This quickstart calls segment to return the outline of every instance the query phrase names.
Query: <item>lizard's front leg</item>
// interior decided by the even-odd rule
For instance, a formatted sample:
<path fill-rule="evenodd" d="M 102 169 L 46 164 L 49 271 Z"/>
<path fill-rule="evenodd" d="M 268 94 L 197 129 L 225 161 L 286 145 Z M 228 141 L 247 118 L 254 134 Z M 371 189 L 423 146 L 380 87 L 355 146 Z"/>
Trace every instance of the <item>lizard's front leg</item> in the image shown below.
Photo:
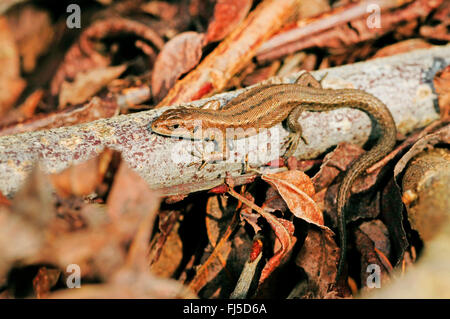
<path fill-rule="evenodd" d="M 285 155 L 286 158 L 292 156 L 298 145 L 301 138 L 305 144 L 309 144 L 302 134 L 302 128 L 298 121 L 299 117 L 303 111 L 302 105 L 297 106 L 299 107 L 294 108 L 288 116 L 287 121 L 287 125 L 291 132 L 288 139 L 289 147 Z M 301 74 L 295 83 L 301 86 L 308 87 L 318 88 L 322 88 L 320 82 L 315 79 L 309 72 L 306 72 Z"/>
<path fill-rule="evenodd" d="M 228 158 L 228 149 L 225 137 L 219 131 L 219 134 L 211 134 L 202 139 L 202 151 L 197 150 L 201 155 L 193 154 L 191 155 L 201 158 L 201 164 L 199 170 L 203 169 L 207 164 L 212 163 L 218 161 L 226 161 Z M 212 141 L 214 142 L 214 152 L 207 152 L 205 149 L 205 140 Z"/>

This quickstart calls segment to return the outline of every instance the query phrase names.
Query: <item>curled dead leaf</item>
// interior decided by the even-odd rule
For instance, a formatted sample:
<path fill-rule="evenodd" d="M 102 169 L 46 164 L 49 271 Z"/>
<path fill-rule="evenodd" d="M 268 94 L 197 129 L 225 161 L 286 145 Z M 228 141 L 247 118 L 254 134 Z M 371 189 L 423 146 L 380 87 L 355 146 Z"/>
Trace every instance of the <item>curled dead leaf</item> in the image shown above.
<path fill-rule="evenodd" d="M 322 228 L 327 228 L 324 224 L 323 216 L 322 212 L 312 198 L 315 193 L 314 186 L 310 178 L 302 172 L 297 170 L 293 170 L 272 174 L 267 174 L 262 176 L 263 179 L 276 188 L 288 206 L 291 212 L 297 217 L 314 224 Z"/>
<path fill-rule="evenodd" d="M 159 101 L 164 97 L 180 76 L 187 72 L 196 66 L 201 59 L 204 35 L 196 32 L 185 32 L 180 34 L 179 34 L 167 42 L 157 57 L 152 74 L 152 90 L 155 98 Z"/>
<path fill-rule="evenodd" d="M 91 69 L 85 72 L 81 72 L 77 74 L 73 82 L 64 81 L 61 86 L 59 97 L 59 107 L 62 108 L 68 104 L 75 105 L 86 101 L 94 95 L 113 80 L 118 78 L 126 69 L 126 65 L 118 65 L 120 66 L 102 67 Z"/>

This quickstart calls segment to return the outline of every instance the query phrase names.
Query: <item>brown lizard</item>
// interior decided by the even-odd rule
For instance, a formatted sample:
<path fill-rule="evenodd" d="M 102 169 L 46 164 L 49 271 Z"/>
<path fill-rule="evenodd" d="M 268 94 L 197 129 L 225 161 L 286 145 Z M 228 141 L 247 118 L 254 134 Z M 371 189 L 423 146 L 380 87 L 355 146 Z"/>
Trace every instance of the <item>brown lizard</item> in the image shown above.
<path fill-rule="evenodd" d="M 219 111 L 213 109 L 197 108 L 180 108 L 168 110 L 151 123 L 151 130 L 159 135 L 196 139 L 200 122 L 202 129 L 215 128 L 209 135 L 200 138 L 215 141 L 221 150 L 224 157 L 227 152 L 227 144 L 224 137 L 228 128 L 243 129 L 241 136 L 235 134 L 234 138 L 238 139 L 247 137 L 251 134 L 257 134 L 259 130 L 269 128 L 285 120 L 291 132 L 291 144 L 287 156 L 293 153 L 302 137 L 302 129 L 298 121 L 299 115 L 304 111 L 328 111 L 340 108 L 348 107 L 362 110 L 378 123 L 381 129 L 381 135 L 374 147 L 355 160 L 347 171 L 339 187 L 337 199 L 338 227 L 341 245 L 340 257 L 336 279 L 337 281 L 342 273 L 346 257 L 347 242 L 346 237 L 346 229 L 345 206 L 355 179 L 373 164 L 383 158 L 394 147 L 396 140 L 396 126 L 391 114 L 386 105 L 377 98 L 370 94 L 358 89 L 323 89 L 320 83 L 308 73 L 304 73 L 294 84 L 267 84 L 254 87 L 234 98 L 223 108 Z M 207 106 L 220 105 L 218 101 L 213 101 Z M 248 128 L 256 128 L 252 131 L 245 130 Z"/>

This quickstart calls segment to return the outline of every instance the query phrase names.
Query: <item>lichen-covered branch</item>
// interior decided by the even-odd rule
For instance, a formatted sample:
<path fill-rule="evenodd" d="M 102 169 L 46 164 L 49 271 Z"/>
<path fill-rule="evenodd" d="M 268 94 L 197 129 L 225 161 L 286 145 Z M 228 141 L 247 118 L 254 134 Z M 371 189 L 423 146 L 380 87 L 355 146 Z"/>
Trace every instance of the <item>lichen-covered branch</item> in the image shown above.
<path fill-rule="evenodd" d="M 0 139 L 0 191 L 6 195 L 12 195 L 20 186 L 37 160 L 48 173 L 58 172 L 75 163 L 83 162 L 98 154 L 106 147 L 120 151 L 124 160 L 146 180 L 152 188 L 161 189 L 164 194 L 182 194 L 207 189 L 222 184 L 227 172 L 234 176 L 241 176 L 242 162 L 248 155 L 250 167 L 259 167 L 283 154 L 289 132 L 281 125 L 277 125 L 264 134 L 240 140 L 231 149 L 233 161 L 207 164 L 203 169 L 199 170 L 201 158 L 191 156 L 190 152 L 195 150 L 191 141 L 181 140 L 155 135 L 148 130 L 148 124 L 168 108 L 164 108 L 114 117 L 74 126 L 2 137 Z M 450 46 L 443 46 L 381 59 L 313 72 L 317 80 L 325 77 L 321 84 L 325 87 L 334 88 L 351 87 L 364 90 L 378 97 L 386 104 L 393 114 L 399 133 L 406 134 L 439 118 L 436 99 L 432 86 L 434 73 L 450 63 Z M 337 143 L 348 141 L 363 145 L 371 134 L 371 122 L 364 113 L 351 109 L 342 109 L 324 113 L 303 113 L 299 119 L 308 144 L 300 143 L 295 153 L 299 158 L 313 158 Z M 219 100 L 222 105 L 239 94 L 241 90 L 217 95 L 209 99 L 192 102 L 191 106 L 199 106 L 211 99 Z M 286 83 L 295 81 L 296 75 L 279 80 Z M 212 142 L 207 142 L 206 147 L 212 146 Z M 196 145 L 201 146 L 202 142 L 197 140 Z M 192 166 L 192 159 L 197 164 Z"/>

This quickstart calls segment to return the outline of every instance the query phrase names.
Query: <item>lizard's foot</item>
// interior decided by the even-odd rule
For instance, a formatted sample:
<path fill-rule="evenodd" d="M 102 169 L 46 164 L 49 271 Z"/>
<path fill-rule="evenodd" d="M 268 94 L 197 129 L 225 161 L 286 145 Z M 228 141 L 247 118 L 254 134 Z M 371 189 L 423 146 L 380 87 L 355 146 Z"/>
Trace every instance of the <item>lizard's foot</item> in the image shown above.
<path fill-rule="evenodd" d="M 289 135 L 287 143 L 285 143 L 289 145 L 287 150 L 284 156 L 286 159 L 292 156 L 297 148 L 300 141 L 301 139 L 305 144 L 309 144 L 308 143 L 307 139 L 303 136 L 301 132 L 291 132 Z"/>
<path fill-rule="evenodd" d="M 260 172 L 256 169 L 251 167 L 248 160 L 248 154 L 246 154 L 244 162 L 242 162 L 242 174 L 245 174 L 249 172 L 255 172 L 259 173 Z"/>
<path fill-rule="evenodd" d="M 191 156 L 201 159 L 201 163 L 198 169 L 199 170 L 203 169 L 207 164 L 216 162 L 217 161 L 223 161 L 224 159 L 224 154 L 223 154 L 219 152 L 206 152 L 204 146 L 204 144 L 201 150 L 199 148 L 197 144 L 195 147 L 195 151 L 190 152 Z M 193 161 L 187 166 L 192 166 L 197 164 L 197 161 Z"/>

